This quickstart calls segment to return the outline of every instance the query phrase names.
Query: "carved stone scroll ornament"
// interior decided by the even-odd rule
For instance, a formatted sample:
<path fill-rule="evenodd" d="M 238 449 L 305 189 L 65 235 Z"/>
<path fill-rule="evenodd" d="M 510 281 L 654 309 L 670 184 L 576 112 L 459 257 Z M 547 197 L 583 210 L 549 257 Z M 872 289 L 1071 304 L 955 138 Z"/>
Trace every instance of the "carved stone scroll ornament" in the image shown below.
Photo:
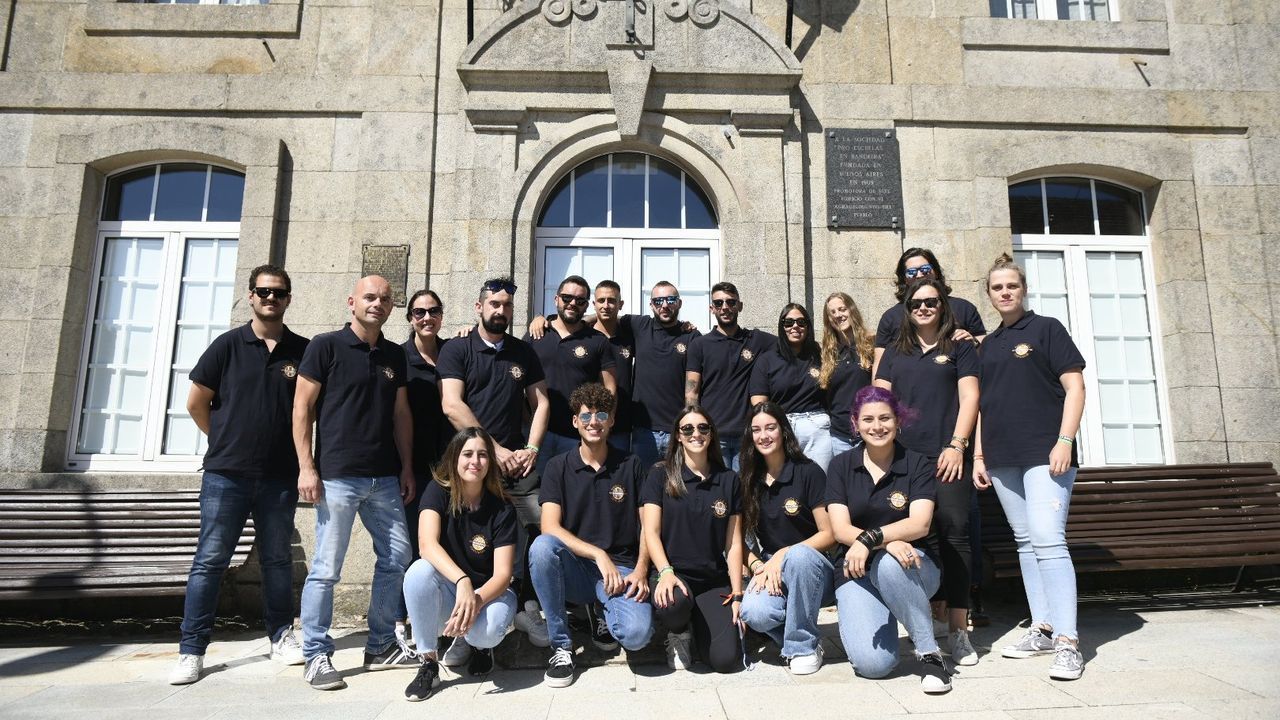
<path fill-rule="evenodd" d="M 666 13 L 668 17 L 674 20 L 678 20 L 682 18 L 687 14 L 688 8 L 688 4 L 687 0 L 664 0 L 663 4 Z"/>
<path fill-rule="evenodd" d="M 541 14 L 551 23 L 562 23 L 568 20 L 572 14 L 580 18 L 589 18 L 597 12 L 598 0 L 544 0 L 541 7 Z"/>
<path fill-rule="evenodd" d="M 679 20 L 687 15 L 696 25 L 703 26 L 711 25 L 717 20 L 720 13 L 719 0 L 664 0 L 663 4 L 667 16 L 674 20 Z"/>

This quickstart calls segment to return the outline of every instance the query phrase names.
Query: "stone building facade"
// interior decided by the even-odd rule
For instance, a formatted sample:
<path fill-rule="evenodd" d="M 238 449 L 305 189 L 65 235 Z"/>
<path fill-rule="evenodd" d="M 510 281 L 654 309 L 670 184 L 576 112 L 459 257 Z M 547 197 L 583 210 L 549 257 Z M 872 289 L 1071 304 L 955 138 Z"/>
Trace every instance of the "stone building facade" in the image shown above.
<path fill-rule="evenodd" d="M 432 287 L 444 297 L 448 327 L 468 326 L 480 279 L 512 273 L 521 287 L 518 318 L 546 306 L 547 290 L 568 269 L 619 279 L 634 312 L 644 311 L 644 287 L 675 274 L 694 316 L 711 283 L 729 279 L 745 290 L 745 324 L 770 327 L 789 298 L 819 310 L 830 291 L 849 291 L 872 324 L 891 302 L 893 263 L 906 246 L 932 247 L 956 291 L 992 315 L 979 285 L 993 257 L 1012 248 L 1030 266 L 1037 307 L 1064 318 L 1091 362 L 1090 406 L 1081 440 L 1089 463 L 1280 461 L 1280 369 L 1277 350 L 1280 250 L 1280 5 L 1266 0 L 415 0 L 273 0 L 260 4 L 142 4 L 99 0 L 19 0 L 0 7 L 4 40 L 0 82 L 0 269 L 11 292 L 0 322 L 0 482 L 4 487 L 195 488 L 200 442 L 181 416 L 185 362 L 209 335 L 247 317 L 242 283 L 250 267 L 282 262 L 295 278 L 290 327 L 308 336 L 343 323 L 347 292 L 379 245 L 407 251 L 406 288 Z M 834 128 L 889 131 L 899 146 L 903 214 L 895 228 L 832 228 L 828 210 L 827 141 Z M 402 340 L 409 328 L 398 316 L 387 333 Z M 181 192 L 205 196 L 183 215 Z M 306 548 L 311 519 L 304 511 L 297 522 Z M 237 208 L 215 218 L 221 196 Z"/>

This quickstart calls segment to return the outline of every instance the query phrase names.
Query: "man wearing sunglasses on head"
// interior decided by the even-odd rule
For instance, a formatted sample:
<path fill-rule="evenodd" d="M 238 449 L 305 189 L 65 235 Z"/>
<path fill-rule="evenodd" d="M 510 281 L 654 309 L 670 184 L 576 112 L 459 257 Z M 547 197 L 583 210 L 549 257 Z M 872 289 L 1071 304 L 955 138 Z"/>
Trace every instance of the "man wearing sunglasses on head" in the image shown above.
<path fill-rule="evenodd" d="M 523 340 L 531 344 L 544 369 L 550 406 L 548 429 L 538 452 L 537 469 L 540 475 L 551 458 L 578 447 L 578 433 L 572 423 L 573 414 L 569 401 L 570 394 L 579 386 L 588 382 L 598 382 L 616 396 L 615 356 L 607 337 L 585 322 L 584 318 L 590 299 L 590 286 L 584 278 L 574 275 L 562 280 L 555 297 L 556 317 L 548 325 L 540 338 L 534 339 L 528 333 Z"/>
<path fill-rule="evenodd" d="M 608 444 L 617 399 L 600 383 L 587 383 L 574 390 L 566 404 L 575 409 L 570 421 L 580 436 L 580 444 L 549 461 L 541 482 L 542 532 L 529 549 L 532 579 L 546 616 L 552 653 L 544 679 L 549 687 L 566 687 L 574 682 L 573 645 L 568 628 L 566 602 L 583 604 L 587 609 L 592 641 L 600 650 L 613 651 L 620 645 L 631 651 L 645 647 L 652 634 L 652 611 L 648 602 L 648 560 L 640 541 L 637 495 L 644 473 L 637 458 Z"/>
<path fill-rule="evenodd" d="M 476 306 L 479 322 L 466 337 L 445 343 L 437 362 L 443 411 L 456 430 L 480 426 L 493 437 L 497 462 L 504 478 L 504 485 L 516 509 L 518 518 L 515 573 L 519 581 L 518 596 L 521 607 L 535 598 L 527 570 L 528 542 L 537 534 L 541 512 L 537 500 L 539 477 L 535 470 L 548 423 L 550 406 L 543 365 L 529 343 L 507 334 L 514 314 L 514 297 L 518 286 L 508 277 L 489 279 L 482 284 Z M 542 619 L 527 610 L 517 615 L 517 624 L 535 644 L 546 645 Z M 448 666 L 466 664 L 471 651 L 462 638 L 457 638 L 441 662 Z M 522 419 L 527 405 L 532 414 L 526 437 Z"/>
<path fill-rule="evenodd" d="M 973 304 L 962 298 L 951 296 L 951 289 L 946 283 L 943 269 L 932 251 L 928 249 L 912 247 L 902 253 L 895 269 L 896 288 L 895 293 L 896 304 L 885 311 L 879 321 L 876 333 L 872 374 L 873 379 L 885 350 L 896 341 L 906 313 L 902 303 L 909 285 L 921 279 L 936 278 L 946 289 L 956 328 L 952 340 L 979 343 L 987 333 L 979 312 Z"/>
<path fill-rule="evenodd" d="M 721 448 L 726 466 L 738 471 L 739 442 L 746 424 L 745 419 L 750 406 L 748 388 L 755 360 L 777 344 L 777 337 L 760 330 L 749 330 L 739 326 L 738 317 L 744 306 L 735 284 L 721 281 L 712 287 L 710 308 L 718 323 L 710 333 L 694 338 L 689 347 L 685 389 L 686 405 L 700 405 L 708 411 L 722 438 Z"/>
<path fill-rule="evenodd" d="M 293 632 L 292 560 L 291 545 L 297 499 L 298 466 L 290 428 L 296 377 L 308 340 L 288 330 L 283 321 L 291 300 L 291 282 L 286 270 L 272 265 L 261 265 L 250 272 L 248 300 L 252 320 L 215 338 L 191 370 L 187 409 L 199 429 L 208 436 L 200 493 L 201 527 L 187 585 L 178 662 L 168 679 L 172 685 L 197 682 L 213 629 L 221 580 L 249 516 L 254 518 L 261 571 L 264 620 L 271 643 L 270 657 L 290 665 L 302 663 L 302 649 Z"/>

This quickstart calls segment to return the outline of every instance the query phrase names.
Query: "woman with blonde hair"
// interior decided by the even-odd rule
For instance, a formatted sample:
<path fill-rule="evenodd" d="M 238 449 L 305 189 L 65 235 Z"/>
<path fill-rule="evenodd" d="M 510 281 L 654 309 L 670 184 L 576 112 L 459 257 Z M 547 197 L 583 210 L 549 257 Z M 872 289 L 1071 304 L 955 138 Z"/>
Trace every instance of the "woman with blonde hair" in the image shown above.
<path fill-rule="evenodd" d="M 858 391 L 872 383 L 871 371 L 874 361 L 874 336 L 867 328 L 859 308 L 850 295 L 838 291 L 826 296 L 823 315 L 824 332 L 820 352 L 821 362 L 819 385 L 825 391 L 830 419 L 830 431 L 833 457 L 852 449 L 854 442 L 852 411 L 853 399 Z"/>

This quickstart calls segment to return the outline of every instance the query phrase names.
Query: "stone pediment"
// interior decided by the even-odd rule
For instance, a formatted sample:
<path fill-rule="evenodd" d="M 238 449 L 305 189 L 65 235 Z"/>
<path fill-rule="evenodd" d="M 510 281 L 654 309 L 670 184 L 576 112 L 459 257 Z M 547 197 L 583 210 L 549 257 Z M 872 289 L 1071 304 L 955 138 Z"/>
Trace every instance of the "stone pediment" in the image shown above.
<path fill-rule="evenodd" d="M 633 136 L 644 110 L 738 113 L 780 128 L 791 116 L 790 92 L 801 80 L 801 64 L 768 28 L 733 0 L 518 0 L 511 8 L 477 36 L 464 53 L 458 71 L 468 92 L 467 113 L 477 130 L 513 130 L 514 113 L 531 110 L 580 111 L 615 111 L 622 136 Z"/>

